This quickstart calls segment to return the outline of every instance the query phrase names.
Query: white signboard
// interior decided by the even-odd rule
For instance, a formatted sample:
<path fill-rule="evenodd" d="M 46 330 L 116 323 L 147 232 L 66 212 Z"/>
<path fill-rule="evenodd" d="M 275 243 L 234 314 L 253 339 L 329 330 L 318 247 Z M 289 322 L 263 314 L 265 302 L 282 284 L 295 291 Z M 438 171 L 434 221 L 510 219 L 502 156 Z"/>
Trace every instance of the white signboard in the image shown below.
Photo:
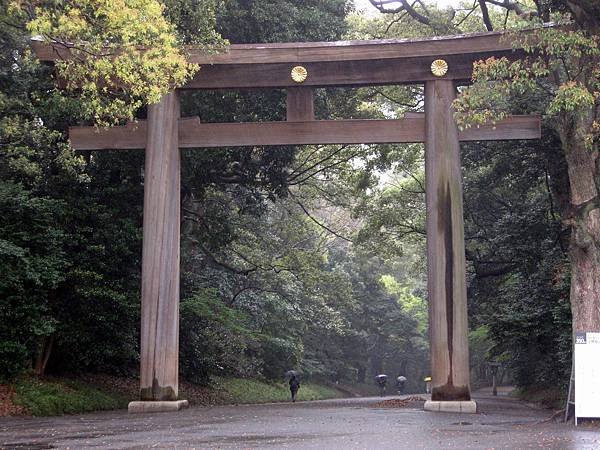
<path fill-rule="evenodd" d="M 575 419 L 577 424 L 577 417 L 592 418 L 600 418 L 600 332 L 577 332 L 575 338 Z"/>

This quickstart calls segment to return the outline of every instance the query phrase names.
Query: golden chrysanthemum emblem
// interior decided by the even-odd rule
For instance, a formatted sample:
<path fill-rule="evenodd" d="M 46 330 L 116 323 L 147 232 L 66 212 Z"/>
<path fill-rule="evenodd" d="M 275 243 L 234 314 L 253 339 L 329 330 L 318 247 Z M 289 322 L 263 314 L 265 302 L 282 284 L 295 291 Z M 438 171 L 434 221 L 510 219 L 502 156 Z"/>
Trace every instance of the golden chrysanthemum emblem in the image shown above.
<path fill-rule="evenodd" d="M 448 69 L 448 65 L 446 61 L 442 59 L 435 59 L 431 64 L 431 70 L 432 74 L 438 77 L 442 77 L 443 76 L 447 73 Z"/>
<path fill-rule="evenodd" d="M 291 73 L 291 77 L 293 81 L 297 83 L 301 83 L 305 81 L 307 77 L 308 73 L 306 68 L 302 66 L 296 66 L 292 68 Z"/>

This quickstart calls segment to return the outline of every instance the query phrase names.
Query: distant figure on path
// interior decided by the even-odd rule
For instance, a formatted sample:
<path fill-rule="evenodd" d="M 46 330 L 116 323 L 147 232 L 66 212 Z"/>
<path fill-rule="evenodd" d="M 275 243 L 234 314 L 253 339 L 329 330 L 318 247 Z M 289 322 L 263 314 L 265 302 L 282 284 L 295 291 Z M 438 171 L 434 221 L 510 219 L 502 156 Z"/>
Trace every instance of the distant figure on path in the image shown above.
<path fill-rule="evenodd" d="M 405 376 L 401 375 L 399 375 L 396 380 L 396 384 L 397 390 L 399 395 L 403 394 L 405 386 L 407 379 Z"/>
<path fill-rule="evenodd" d="M 378 384 L 380 391 L 380 396 L 384 396 L 385 395 L 385 391 L 387 380 L 387 375 L 383 374 L 382 374 L 375 376 L 376 383 Z"/>
<path fill-rule="evenodd" d="M 426 385 L 426 392 L 427 394 L 431 393 L 431 378 L 432 377 L 428 376 L 424 378 L 424 381 Z"/>
<path fill-rule="evenodd" d="M 292 402 L 295 402 L 298 390 L 299 390 L 300 384 L 298 377 L 296 375 L 292 375 L 289 381 L 290 390 L 291 394 Z"/>

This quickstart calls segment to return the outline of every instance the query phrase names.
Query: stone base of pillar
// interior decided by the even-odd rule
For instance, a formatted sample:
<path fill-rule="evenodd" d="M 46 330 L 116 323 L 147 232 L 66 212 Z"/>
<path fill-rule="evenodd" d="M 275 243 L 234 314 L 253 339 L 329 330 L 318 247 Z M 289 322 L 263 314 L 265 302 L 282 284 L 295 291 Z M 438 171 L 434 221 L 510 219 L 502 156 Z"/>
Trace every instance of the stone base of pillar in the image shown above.
<path fill-rule="evenodd" d="M 175 401 L 133 401 L 129 403 L 128 408 L 128 413 L 144 413 L 167 412 L 171 412 L 180 410 L 189 407 L 189 404 L 187 400 L 179 400 Z"/>
<path fill-rule="evenodd" d="M 472 401 L 432 401 L 430 400 L 425 402 L 424 406 L 424 410 L 428 411 L 441 412 L 466 413 L 473 414 L 477 412 L 476 402 Z"/>

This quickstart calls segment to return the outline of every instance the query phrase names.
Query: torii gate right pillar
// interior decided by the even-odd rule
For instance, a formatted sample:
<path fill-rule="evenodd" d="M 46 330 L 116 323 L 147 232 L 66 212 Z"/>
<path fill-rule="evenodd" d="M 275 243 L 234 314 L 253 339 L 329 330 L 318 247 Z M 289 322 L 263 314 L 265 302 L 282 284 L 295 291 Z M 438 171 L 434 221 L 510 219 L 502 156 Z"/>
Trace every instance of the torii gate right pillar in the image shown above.
<path fill-rule="evenodd" d="M 453 80 L 426 81 L 425 92 L 426 136 L 425 147 L 427 234 L 428 284 L 432 377 L 432 399 L 424 405 L 426 410 L 462 412 L 475 412 L 476 406 L 470 398 L 467 312 L 464 235 L 462 190 L 458 130 L 453 117 L 452 104 L 456 91 Z"/>

